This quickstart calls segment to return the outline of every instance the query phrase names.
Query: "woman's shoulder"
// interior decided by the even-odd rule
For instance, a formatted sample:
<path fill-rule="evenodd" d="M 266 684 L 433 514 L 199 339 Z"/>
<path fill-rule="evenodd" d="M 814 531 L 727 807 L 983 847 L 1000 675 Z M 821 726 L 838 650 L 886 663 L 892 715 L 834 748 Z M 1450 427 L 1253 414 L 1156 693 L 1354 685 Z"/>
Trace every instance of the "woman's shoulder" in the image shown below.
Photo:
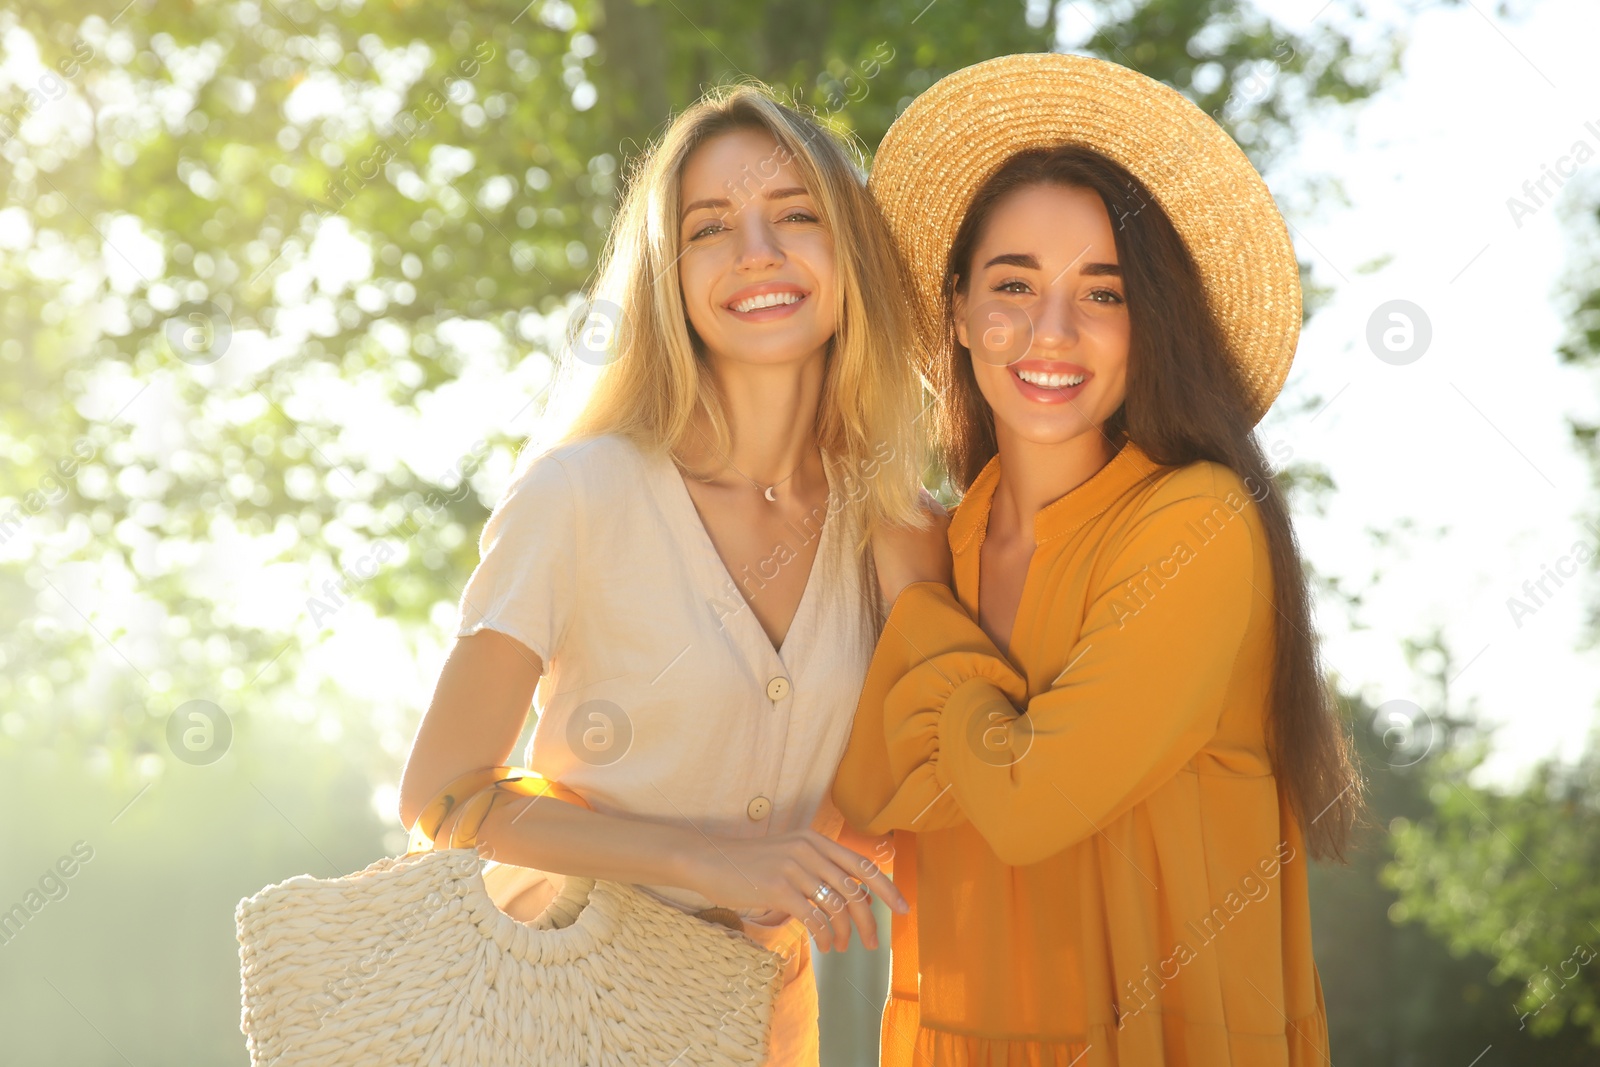
<path fill-rule="evenodd" d="M 1107 545 L 1116 553 L 1153 553 L 1162 559 L 1195 551 L 1199 545 L 1216 543 L 1219 538 L 1232 547 L 1240 566 L 1252 566 L 1248 561 L 1266 559 L 1269 553 L 1268 535 L 1259 506 L 1264 490 L 1250 491 L 1255 479 L 1244 477 L 1221 462 L 1198 460 L 1183 465 L 1163 468 L 1113 523 Z"/>
<path fill-rule="evenodd" d="M 604 497 L 614 492 L 634 490 L 648 468 L 648 458 L 635 442 L 622 434 L 605 434 L 564 442 L 542 449 L 520 461 L 511 489 L 539 486 L 572 494 L 581 493 L 586 498 Z"/>
<path fill-rule="evenodd" d="M 619 519 L 649 486 L 649 459 L 627 438 L 617 435 L 605 435 L 564 442 L 520 455 L 514 472 L 495 505 L 484 534 L 529 536 L 542 531 L 567 530 L 566 536 L 591 545 L 610 536 L 606 531 L 619 529 Z"/>
<path fill-rule="evenodd" d="M 1189 500 L 1198 500 L 1197 506 L 1203 506 L 1206 501 L 1224 505 L 1237 513 L 1251 508 L 1269 487 L 1251 485 L 1255 479 L 1243 477 L 1224 464 L 1209 460 L 1197 460 L 1181 466 L 1165 468 L 1152 482 L 1148 491 L 1143 495 L 1139 512 L 1146 514 Z"/>
<path fill-rule="evenodd" d="M 1244 542 L 1259 548 L 1265 532 L 1258 506 L 1262 496 L 1262 489 L 1251 492 L 1252 479 L 1244 478 L 1223 463 L 1199 459 L 1180 466 L 1163 467 L 1107 515 L 1109 545 L 1121 546 L 1118 550 L 1140 550 L 1136 546 L 1166 546 L 1196 536 L 1195 532 L 1229 530 L 1248 531 Z M 1232 520 L 1243 516 L 1245 522 L 1236 526 Z"/>

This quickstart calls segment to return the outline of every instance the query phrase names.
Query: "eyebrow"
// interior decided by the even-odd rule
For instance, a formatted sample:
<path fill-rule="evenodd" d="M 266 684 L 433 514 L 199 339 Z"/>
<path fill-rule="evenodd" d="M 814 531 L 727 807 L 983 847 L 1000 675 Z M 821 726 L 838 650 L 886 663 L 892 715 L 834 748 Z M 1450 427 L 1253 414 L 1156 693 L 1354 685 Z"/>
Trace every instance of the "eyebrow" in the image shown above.
<path fill-rule="evenodd" d="M 694 211 L 705 208 L 720 209 L 730 207 L 733 202 L 726 198 L 713 198 L 694 201 L 684 207 L 682 214 L 686 217 Z M 800 196 L 809 195 L 809 191 L 802 187 L 787 187 L 766 193 L 766 200 L 777 200 Z"/>
<path fill-rule="evenodd" d="M 1007 265 L 1036 270 L 1042 269 L 1038 260 L 1034 255 L 1026 253 L 1005 253 L 993 257 L 984 264 L 984 268 L 999 265 Z M 1080 274 L 1092 276 L 1122 276 L 1120 265 L 1113 263 L 1087 263 L 1081 269 Z"/>

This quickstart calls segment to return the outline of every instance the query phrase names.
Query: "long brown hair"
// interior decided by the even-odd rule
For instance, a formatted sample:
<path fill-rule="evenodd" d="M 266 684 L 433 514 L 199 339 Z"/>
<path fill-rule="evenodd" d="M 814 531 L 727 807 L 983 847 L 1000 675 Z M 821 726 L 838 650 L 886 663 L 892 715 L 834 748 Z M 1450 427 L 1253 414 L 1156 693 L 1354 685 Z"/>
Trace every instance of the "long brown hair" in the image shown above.
<path fill-rule="evenodd" d="M 1269 546 L 1274 583 L 1275 662 L 1270 693 L 1268 744 L 1275 771 L 1316 856 L 1342 856 L 1361 807 L 1361 789 L 1351 741 L 1341 722 L 1312 628 L 1308 581 L 1288 509 L 1254 433 L 1251 405 L 1208 305 L 1200 275 L 1179 233 L 1144 184 L 1119 164 L 1082 145 L 1024 151 L 1011 158 L 976 193 L 951 247 L 946 280 L 946 319 L 951 338 L 951 359 L 929 369 L 936 395 L 944 398 L 935 415 L 936 435 L 951 476 L 964 490 L 997 452 L 993 414 L 979 391 L 968 352 L 954 337 L 954 295 L 967 279 L 978 239 L 999 201 L 1021 189 L 1041 185 L 1083 188 L 1098 193 L 1114 221 L 1114 237 L 1125 286 L 1130 328 L 1126 401 L 1102 428 L 1114 450 L 1130 439 L 1158 464 L 1177 467 L 1208 459 L 1234 470 L 1256 501 Z"/>

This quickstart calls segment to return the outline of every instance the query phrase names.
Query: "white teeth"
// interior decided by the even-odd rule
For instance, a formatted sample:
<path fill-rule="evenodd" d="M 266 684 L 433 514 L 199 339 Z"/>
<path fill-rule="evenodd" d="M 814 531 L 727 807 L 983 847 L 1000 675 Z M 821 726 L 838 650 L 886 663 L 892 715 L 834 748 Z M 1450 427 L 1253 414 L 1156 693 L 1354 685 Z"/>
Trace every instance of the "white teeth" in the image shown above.
<path fill-rule="evenodd" d="M 774 306 L 794 304 L 802 298 L 802 294 L 790 291 L 764 294 L 742 300 L 732 305 L 733 309 L 739 312 L 745 312 Z"/>
<path fill-rule="evenodd" d="M 1072 375 L 1018 370 L 1014 373 L 1024 381 L 1039 387 L 1054 388 L 1071 387 L 1081 384 L 1085 379 L 1085 375 Z"/>

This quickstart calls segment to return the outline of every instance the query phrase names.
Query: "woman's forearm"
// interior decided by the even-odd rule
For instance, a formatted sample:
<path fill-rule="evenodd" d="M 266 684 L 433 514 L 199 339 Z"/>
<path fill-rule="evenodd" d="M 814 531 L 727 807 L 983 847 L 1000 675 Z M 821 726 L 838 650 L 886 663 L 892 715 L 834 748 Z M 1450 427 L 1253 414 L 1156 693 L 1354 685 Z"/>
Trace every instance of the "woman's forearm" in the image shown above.
<path fill-rule="evenodd" d="M 693 829 L 630 817 L 596 813 L 550 797 L 513 799 L 496 805 L 477 833 L 481 851 L 494 861 L 555 873 L 641 884 L 668 885 L 698 891 L 703 855 L 711 846 L 705 836 Z M 450 827 L 447 822 L 440 837 L 446 838 Z"/>
<path fill-rule="evenodd" d="M 882 860 L 886 842 L 863 840 L 877 855 L 865 857 L 811 829 L 750 838 L 711 839 L 694 827 L 600 813 L 551 797 L 518 797 L 495 806 L 479 828 L 477 839 L 485 856 L 502 863 L 556 873 L 636 884 L 671 886 L 691 891 L 714 905 L 749 911 L 749 920 L 770 925 L 793 916 L 801 919 L 824 948 L 847 945 L 852 922 L 861 932 L 864 945 L 876 947 L 875 923 L 869 905 L 871 895 L 881 896 L 894 910 L 904 913 L 909 905 L 875 861 Z M 825 909 L 813 899 L 820 884 L 836 890 L 838 904 Z M 439 839 L 448 840 L 448 821 Z"/>

